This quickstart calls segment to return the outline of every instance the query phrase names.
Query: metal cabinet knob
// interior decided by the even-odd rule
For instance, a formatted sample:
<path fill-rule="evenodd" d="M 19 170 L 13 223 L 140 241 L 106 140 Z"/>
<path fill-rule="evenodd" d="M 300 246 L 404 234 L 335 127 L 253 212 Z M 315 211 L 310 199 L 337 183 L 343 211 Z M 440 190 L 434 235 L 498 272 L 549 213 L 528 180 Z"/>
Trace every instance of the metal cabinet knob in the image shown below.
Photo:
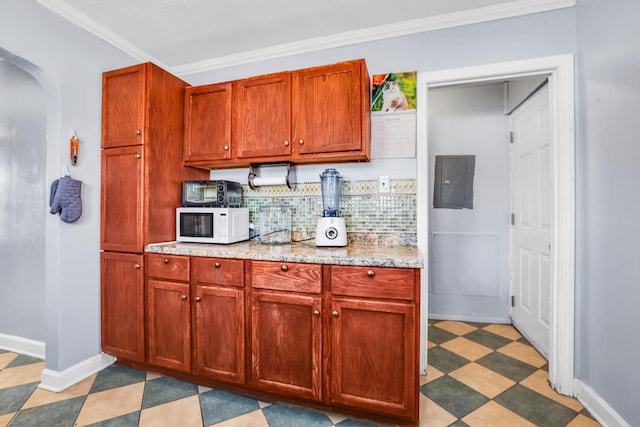
<path fill-rule="evenodd" d="M 313 312 L 313 316 L 316 317 L 320 317 L 320 311 L 318 310 L 314 310 Z"/>
<path fill-rule="evenodd" d="M 333 318 L 337 318 L 339 317 L 339 313 L 336 311 L 332 311 L 331 315 Z"/>
<path fill-rule="evenodd" d="M 220 268 L 221 266 L 220 262 L 215 262 L 214 267 L 216 268 Z"/>
<path fill-rule="evenodd" d="M 163 262 L 164 264 L 168 264 L 169 263 L 169 259 L 165 258 L 164 257 Z"/>
<path fill-rule="evenodd" d="M 137 263 L 135 265 L 134 263 L 134 268 L 136 269 L 140 269 L 141 267 L 141 265 Z"/>
<path fill-rule="evenodd" d="M 368 270 L 367 273 L 367 275 L 369 278 L 373 278 L 375 276 L 375 272 L 371 270 Z"/>
<path fill-rule="evenodd" d="M 136 135 L 138 135 L 138 136 L 142 134 L 142 131 L 138 129 L 137 131 L 136 129 Z"/>
<path fill-rule="evenodd" d="M 303 138 L 299 139 L 298 143 L 300 144 L 298 145 L 302 145 L 304 144 L 304 140 L 302 139 Z"/>
<path fill-rule="evenodd" d="M 187 296 L 185 295 L 181 295 L 181 299 L 184 301 L 188 300 L 187 299 Z"/>
<path fill-rule="evenodd" d="M 199 297 L 195 297 L 195 301 L 198 303 L 201 302 L 201 298 Z"/>
<path fill-rule="evenodd" d="M 137 153 L 136 152 L 135 157 L 136 159 L 140 159 L 141 158 L 141 154 Z"/>
<path fill-rule="evenodd" d="M 227 145 L 226 145 L 223 147 L 225 151 L 228 151 L 229 150 L 229 146 Z"/>
<path fill-rule="evenodd" d="M 281 268 L 282 271 L 284 272 L 288 271 L 288 269 L 287 265 L 282 265 Z"/>
<path fill-rule="evenodd" d="M 285 146 L 289 146 L 289 141 L 287 140 L 285 140 L 284 143 Z"/>

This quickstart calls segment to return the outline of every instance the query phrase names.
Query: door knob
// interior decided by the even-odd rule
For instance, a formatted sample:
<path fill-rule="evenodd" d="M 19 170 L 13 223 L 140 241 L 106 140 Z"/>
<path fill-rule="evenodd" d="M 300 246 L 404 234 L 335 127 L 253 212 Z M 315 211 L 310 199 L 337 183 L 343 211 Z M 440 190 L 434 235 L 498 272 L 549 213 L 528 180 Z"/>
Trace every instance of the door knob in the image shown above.
<path fill-rule="evenodd" d="M 282 265 L 281 268 L 282 271 L 284 272 L 288 271 L 288 269 L 287 265 Z"/>
<path fill-rule="evenodd" d="M 186 295 L 182 295 L 181 298 L 184 302 L 185 301 L 187 300 L 187 296 Z"/>
<path fill-rule="evenodd" d="M 201 298 L 200 297 L 196 297 L 195 300 L 195 301 L 199 303 L 201 300 Z"/>
<path fill-rule="evenodd" d="M 320 311 L 318 310 L 314 310 L 313 312 L 313 316 L 315 317 L 319 317 L 320 315 Z"/>
<path fill-rule="evenodd" d="M 217 262 L 214 264 L 215 268 L 220 268 L 221 266 L 222 265 L 218 262 Z"/>
<path fill-rule="evenodd" d="M 336 311 L 332 311 L 331 315 L 332 315 L 333 318 L 337 318 L 339 317 L 339 313 Z"/>

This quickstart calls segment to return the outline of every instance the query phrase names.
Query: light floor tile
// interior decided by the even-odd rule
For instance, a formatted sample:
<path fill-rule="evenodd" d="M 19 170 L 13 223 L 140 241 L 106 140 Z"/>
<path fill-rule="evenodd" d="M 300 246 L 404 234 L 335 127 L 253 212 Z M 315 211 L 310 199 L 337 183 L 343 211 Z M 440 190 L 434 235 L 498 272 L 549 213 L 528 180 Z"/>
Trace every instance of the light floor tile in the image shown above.
<path fill-rule="evenodd" d="M 492 324 L 482 329 L 515 341 L 523 337 L 512 325 L 502 324 Z"/>
<path fill-rule="evenodd" d="M 438 345 L 430 341 L 428 341 L 427 345 L 427 349 L 430 349 Z"/>
<path fill-rule="evenodd" d="M 199 385 L 198 388 L 198 393 L 200 394 L 205 393 L 209 391 L 214 390 L 212 388 L 204 386 Z"/>
<path fill-rule="evenodd" d="M 577 414 L 579 415 L 566 425 L 568 426 L 566 427 L 600 427 L 600 424 L 596 421 L 585 416 L 581 414 Z"/>
<path fill-rule="evenodd" d="M 162 375 L 156 373 L 148 372 L 146 376 L 146 381 L 148 381 L 162 377 Z"/>
<path fill-rule="evenodd" d="M 3 369 L 0 373 L 0 389 L 36 382 L 40 382 L 41 374 L 46 365 L 43 361 L 38 363 L 31 364 Z"/>
<path fill-rule="evenodd" d="M 492 399 L 515 384 L 515 382 L 493 371 L 475 363 L 471 363 L 449 373 L 450 376 L 488 397 Z"/>
<path fill-rule="evenodd" d="M 548 373 L 542 370 L 538 370 L 531 375 L 520 382 L 520 384 L 570 408 L 577 412 L 582 411 L 583 405 L 576 399 L 566 396 L 561 395 L 551 388 L 548 381 Z"/>
<path fill-rule="evenodd" d="M 8 365 L 17 357 L 17 353 L 8 352 L 0 354 L 0 369 L 3 369 Z"/>
<path fill-rule="evenodd" d="M 136 411 L 140 410 L 143 396 L 145 383 L 143 382 L 119 387 L 88 395 L 82 408 L 78 416 L 77 425 L 86 425 L 127 414 Z"/>
<path fill-rule="evenodd" d="M 443 427 L 448 426 L 455 422 L 457 418 L 437 404 L 422 394 L 419 395 L 420 399 L 419 403 L 420 405 L 419 416 L 420 426 L 437 427 Z"/>
<path fill-rule="evenodd" d="M 421 386 L 425 383 L 428 383 L 441 377 L 446 374 L 441 371 L 430 365 L 427 365 L 427 373 L 426 378 L 424 383 L 421 382 Z"/>
<path fill-rule="evenodd" d="M 257 410 L 247 414 L 216 424 L 215 423 L 215 427 L 270 427 L 262 411 L 261 410 Z"/>
<path fill-rule="evenodd" d="M 463 337 L 459 337 L 440 345 L 442 347 L 459 355 L 469 360 L 474 361 L 492 352 L 493 350 L 489 348 Z"/>
<path fill-rule="evenodd" d="M 7 427 L 9 423 L 16 414 L 17 413 L 8 413 L 10 414 L 0 415 L 0 427 Z"/>
<path fill-rule="evenodd" d="M 497 351 L 518 360 L 539 368 L 543 366 L 547 363 L 547 360 L 542 356 L 531 346 L 517 342 L 514 342 L 501 348 Z"/>
<path fill-rule="evenodd" d="M 494 427 L 535 427 L 535 425 L 493 401 L 486 402 L 487 403 L 463 418 L 461 420 L 471 427 L 485 427 L 489 426 Z"/>
<path fill-rule="evenodd" d="M 348 417 L 341 414 L 332 413 L 324 412 L 334 425 L 335 425 L 347 419 Z"/>
<path fill-rule="evenodd" d="M 186 427 L 195 426 L 202 426 L 203 422 L 201 412 L 199 396 L 195 395 L 185 398 L 142 410 L 140 416 L 139 427 L 182 426 Z"/>
<path fill-rule="evenodd" d="M 259 407 L 262 409 L 272 405 L 272 403 L 268 402 L 258 401 Z"/>
<path fill-rule="evenodd" d="M 463 322 L 449 321 L 444 321 L 436 323 L 435 322 L 435 326 L 442 329 L 454 334 L 459 335 L 464 335 L 477 329 L 477 327 L 467 324 Z"/>
<path fill-rule="evenodd" d="M 70 387 L 60 392 L 53 392 L 37 388 L 27 401 L 22 407 L 21 409 L 26 409 L 78 397 L 88 394 L 97 374 L 93 374 L 93 375 Z"/>

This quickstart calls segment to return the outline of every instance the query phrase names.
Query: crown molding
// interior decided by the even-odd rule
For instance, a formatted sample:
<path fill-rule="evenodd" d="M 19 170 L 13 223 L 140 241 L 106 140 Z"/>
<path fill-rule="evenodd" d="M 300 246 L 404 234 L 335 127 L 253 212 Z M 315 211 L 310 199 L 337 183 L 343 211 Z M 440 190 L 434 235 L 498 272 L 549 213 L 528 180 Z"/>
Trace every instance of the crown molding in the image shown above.
<path fill-rule="evenodd" d="M 143 62 L 151 61 L 178 76 L 182 76 L 192 74 L 297 54 L 305 53 L 423 32 L 473 24 L 524 15 L 572 7 L 576 6 L 576 0 L 519 0 L 426 18 L 406 21 L 398 23 L 353 31 L 260 49 L 174 66 L 168 66 L 161 61 L 130 43 L 72 7 L 62 0 L 36 0 L 41 4 L 71 22 L 90 32 L 133 57 Z"/>

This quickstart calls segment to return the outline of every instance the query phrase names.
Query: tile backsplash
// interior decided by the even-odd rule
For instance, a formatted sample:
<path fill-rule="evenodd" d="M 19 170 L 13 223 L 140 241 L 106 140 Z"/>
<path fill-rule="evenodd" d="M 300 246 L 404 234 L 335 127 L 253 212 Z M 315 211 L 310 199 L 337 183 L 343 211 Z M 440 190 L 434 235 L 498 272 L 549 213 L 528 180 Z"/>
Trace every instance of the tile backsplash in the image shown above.
<path fill-rule="evenodd" d="M 370 244 L 416 245 L 416 179 L 391 179 L 390 184 L 390 192 L 378 193 L 378 180 L 345 181 L 344 194 L 340 211 L 345 219 L 349 241 Z M 317 220 L 322 214 L 321 188 L 319 182 L 295 183 L 291 189 L 284 185 L 260 187 L 252 191 L 247 184 L 242 186 L 242 206 L 250 209 L 250 222 L 258 227 L 260 207 L 274 199 L 289 206 L 292 214 L 292 240 L 301 240 L 313 238 Z"/>

